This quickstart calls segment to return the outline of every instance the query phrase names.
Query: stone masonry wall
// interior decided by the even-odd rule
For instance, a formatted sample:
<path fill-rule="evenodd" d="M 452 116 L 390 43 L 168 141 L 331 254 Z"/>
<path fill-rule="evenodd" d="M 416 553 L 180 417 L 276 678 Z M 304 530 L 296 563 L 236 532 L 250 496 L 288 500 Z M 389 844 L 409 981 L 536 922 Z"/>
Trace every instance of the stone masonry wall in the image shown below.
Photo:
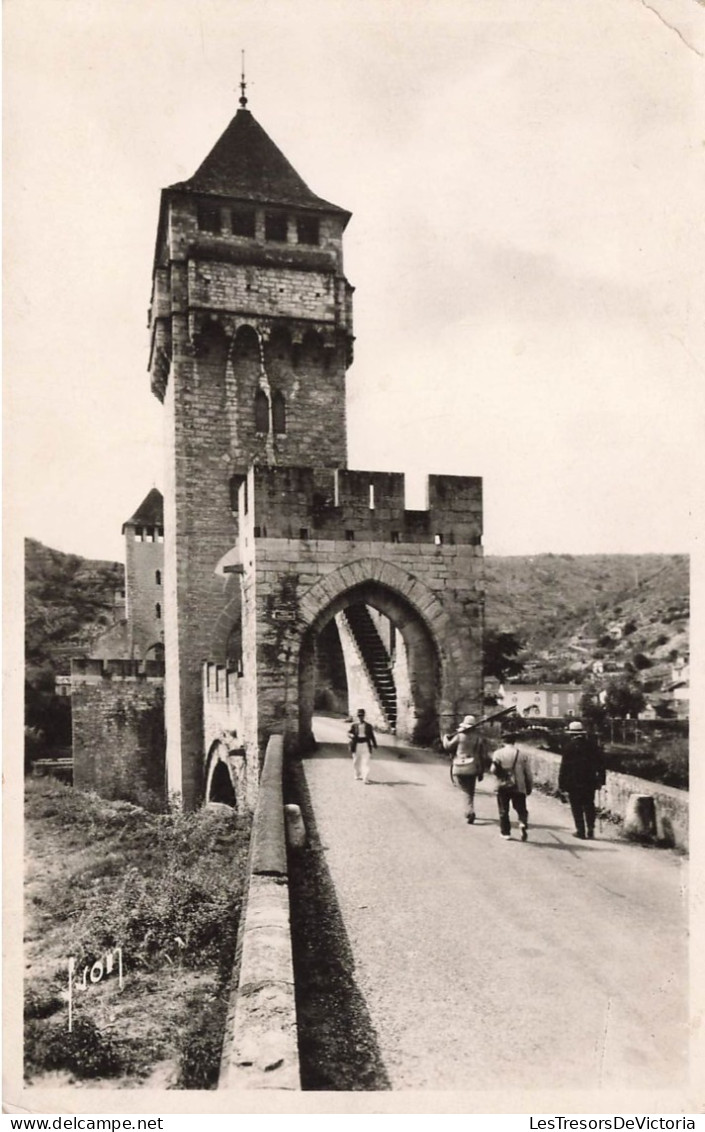
<path fill-rule="evenodd" d="M 316 710 L 330 711 L 347 716 L 349 709 L 348 682 L 340 636 L 334 619 L 317 638 L 315 652 L 315 701 L 314 706 Z"/>
<path fill-rule="evenodd" d="M 238 333 L 232 347 L 225 378 L 227 387 L 227 410 L 230 429 L 229 454 L 233 469 L 244 471 L 254 458 L 269 464 L 318 464 L 329 467 L 344 465 L 346 461 L 345 401 L 345 363 L 343 346 L 325 349 L 317 336 L 309 335 L 298 347 L 292 343 L 290 335 L 281 332 L 273 335 L 271 340 L 261 340 L 251 331 Z M 255 418 L 255 397 L 259 389 L 265 393 L 270 404 L 269 426 L 266 432 L 258 431 Z M 274 432 L 271 410 L 273 399 L 278 394 L 284 396 L 286 432 Z"/>
<path fill-rule="evenodd" d="M 415 716 L 409 674 L 408 661 L 402 638 L 399 635 L 392 665 L 392 671 L 397 697 L 397 718 L 396 733 L 401 737 L 412 736 Z"/>
<path fill-rule="evenodd" d="M 78 671 L 75 662 L 72 666 L 72 709 L 74 784 L 79 790 L 94 791 L 104 798 L 125 800 L 152 809 L 162 809 L 166 801 L 165 782 L 164 682 L 162 676 L 124 676 L 111 671 L 111 662 L 84 662 L 85 672 Z"/>
<path fill-rule="evenodd" d="M 196 263 L 192 259 L 189 264 L 189 292 L 192 305 L 248 311 L 255 300 L 258 315 L 285 316 L 318 320 L 332 319 L 335 314 L 335 276 L 330 272 L 303 271 L 290 266 L 285 270 L 263 272 L 258 266 L 209 261 Z"/>
<path fill-rule="evenodd" d="M 175 321 L 173 395 L 166 403 L 173 410 L 167 428 L 174 436 L 169 446 L 173 462 L 173 512 L 170 499 L 165 501 L 165 523 L 172 513 L 173 527 L 164 529 L 167 542 L 173 541 L 173 553 L 166 556 L 167 594 L 166 653 L 173 653 L 172 666 L 178 669 L 178 698 L 169 693 L 167 734 L 179 747 L 178 755 L 170 753 L 170 780 L 180 761 L 180 781 L 170 781 L 170 790 L 179 792 L 187 809 L 199 804 L 203 790 L 201 665 L 204 659 L 225 659 L 211 656 L 212 635 L 223 605 L 225 579 L 215 573 L 217 564 L 236 542 L 236 524 L 231 513 L 227 467 L 223 459 L 229 448 L 229 434 L 225 404 L 225 343 L 217 335 L 204 344 L 199 356 L 194 356 L 184 323 Z"/>

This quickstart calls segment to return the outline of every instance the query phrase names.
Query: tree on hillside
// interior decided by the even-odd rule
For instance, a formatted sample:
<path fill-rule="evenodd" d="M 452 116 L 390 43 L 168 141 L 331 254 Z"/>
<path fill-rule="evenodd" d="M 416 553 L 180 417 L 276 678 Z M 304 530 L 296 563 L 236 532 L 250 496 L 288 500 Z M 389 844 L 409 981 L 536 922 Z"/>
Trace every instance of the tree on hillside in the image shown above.
<path fill-rule="evenodd" d="M 582 694 L 579 707 L 580 717 L 588 730 L 599 730 L 605 721 L 607 714 L 605 707 L 600 702 L 597 693 L 594 689 L 586 691 Z"/>
<path fill-rule="evenodd" d="M 605 707 L 608 715 L 613 718 L 636 717 L 643 709 L 646 702 L 644 694 L 640 686 L 628 680 L 619 680 L 611 682 L 606 691 Z"/>
<path fill-rule="evenodd" d="M 50 663 L 39 666 L 27 665 L 25 683 L 25 724 L 29 731 L 30 746 L 33 754 L 37 757 L 55 747 L 70 747 L 72 738 L 70 702 L 68 698 L 58 697 L 55 693 L 55 673 Z"/>
<path fill-rule="evenodd" d="M 494 676 L 501 681 L 509 677 L 516 675 L 522 671 L 523 665 L 517 657 L 523 647 L 523 643 L 514 632 L 491 629 L 487 629 L 484 636 L 484 677 Z"/>

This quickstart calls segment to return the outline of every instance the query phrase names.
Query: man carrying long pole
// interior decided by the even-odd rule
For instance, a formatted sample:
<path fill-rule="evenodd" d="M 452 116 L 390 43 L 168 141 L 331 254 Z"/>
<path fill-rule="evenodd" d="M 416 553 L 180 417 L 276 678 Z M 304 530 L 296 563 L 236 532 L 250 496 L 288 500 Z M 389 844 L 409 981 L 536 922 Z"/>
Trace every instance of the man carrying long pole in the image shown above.
<path fill-rule="evenodd" d="M 443 748 L 452 754 L 451 777 L 455 784 L 459 786 L 465 796 L 465 817 L 468 824 L 473 824 L 475 820 L 474 797 L 477 782 L 481 781 L 489 761 L 490 750 L 488 741 L 482 730 L 483 725 L 498 717 L 506 715 L 515 710 L 511 707 L 478 720 L 474 715 L 466 715 L 455 733 L 443 736 Z"/>

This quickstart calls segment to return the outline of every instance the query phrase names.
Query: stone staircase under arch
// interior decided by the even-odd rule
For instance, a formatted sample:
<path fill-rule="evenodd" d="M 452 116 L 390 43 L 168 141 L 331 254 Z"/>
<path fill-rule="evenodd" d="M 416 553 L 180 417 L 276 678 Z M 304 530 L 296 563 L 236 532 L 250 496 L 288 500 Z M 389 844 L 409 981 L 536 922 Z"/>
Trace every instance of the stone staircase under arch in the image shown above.
<path fill-rule="evenodd" d="M 397 693 L 389 657 L 375 624 L 365 604 L 357 603 L 347 607 L 343 615 L 354 640 L 387 722 L 390 732 L 395 733 L 397 721 Z"/>

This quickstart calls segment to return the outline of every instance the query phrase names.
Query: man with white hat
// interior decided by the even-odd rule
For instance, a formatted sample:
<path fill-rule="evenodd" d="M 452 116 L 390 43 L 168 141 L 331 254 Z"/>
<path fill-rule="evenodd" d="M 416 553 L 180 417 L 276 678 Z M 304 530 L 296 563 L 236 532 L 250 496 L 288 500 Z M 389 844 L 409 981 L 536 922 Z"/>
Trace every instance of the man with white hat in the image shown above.
<path fill-rule="evenodd" d="M 475 716 L 470 714 L 465 716 L 454 735 L 448 734 L 443 737 L 443 745 L 445 750 L 453 754 L 451 769 L 452 778 L 464 793 L 466 804 L 466 821 L 472 825 L 475 820 L 474 802 L 476 783 L 482 780 L 488 755 L 488 744 L 476 722 Z"/>
<path fill-rule="evenodd" d="M 559 775 L 559 790 L 568 795 L 576 828 L 575 836 L 580 839 L 594 839 L 595 811 L 595 792 L 604 785 L 606 777 L 603 757 L 596 742 L 587 732 L 580 721 L 574 720 L 569 725 L 562 744 L 562 757 Z"/>

